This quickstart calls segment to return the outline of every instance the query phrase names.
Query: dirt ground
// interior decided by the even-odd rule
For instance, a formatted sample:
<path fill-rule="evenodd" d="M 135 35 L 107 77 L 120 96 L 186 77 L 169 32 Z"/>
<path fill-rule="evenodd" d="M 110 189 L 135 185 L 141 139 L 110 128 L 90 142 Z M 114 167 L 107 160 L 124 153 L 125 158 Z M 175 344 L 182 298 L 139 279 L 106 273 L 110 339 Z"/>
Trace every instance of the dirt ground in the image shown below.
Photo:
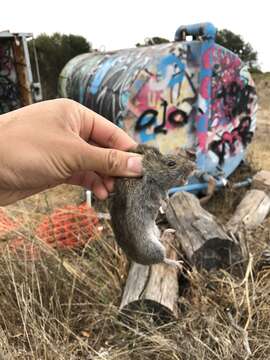
<path fill-rule="evenodd" d="M 35 236 L 35 230 L 42 218 L 57 208 L 70 204 L 81 204 L 84 200 L 81 189 L 70 186 L 61 186 L 57 188 L 5 208 L 6 215 L 22 224 L 17 231 L 17 235 L 24 234 L 29 242 L 39 246 L 41 256 L 33 262 L 21 253 L 14 255 L 7 246 L 8 237 L 2 236 L 0 240 L 2 251 L 0 261 L 0 359 L 45 359 L 144 360 L 213 360 L 252 359 L 265 360 L 270 359 L 270 268 L 262 265 L 262 253 L 270 256 L 266 251 L 270 245 L 270 218 L 266 219 L 260 227 L 243 235 L 248 245 L 248 265 L 244 279 L 234 276 L 228 271 L 199 272 L 194 269 L 186 274 L 185 280 L 179 278 L 181 291 L 179 302 L 181 313 L 180 320 L 165 322 L 156 321 L 152 316 L 143 310 L 133 314 L 132 318 L 119 318 L 118 308 L 128 269 L 128 264 L 126 258 L 115 244 L 109 221 L 101 221 L 104 230 L 83 248 L 63 252 L 48 248 Z M 247 174 L 261 168 L 270 170 L 270 144 L 269 140 L 270 112 L 269 100 L 270 96 L 270 74 L 256 76 L 255 80 L 259 95 L 258 126 L 255 138 L 249 149 L 249 167 L 240 169 L 236 175 L 240 179 Z M 207 204 L 207 209 L 216 215 L 219 222 L 226 222 L 247 190 L 235 191 L 225 189 Z"/>

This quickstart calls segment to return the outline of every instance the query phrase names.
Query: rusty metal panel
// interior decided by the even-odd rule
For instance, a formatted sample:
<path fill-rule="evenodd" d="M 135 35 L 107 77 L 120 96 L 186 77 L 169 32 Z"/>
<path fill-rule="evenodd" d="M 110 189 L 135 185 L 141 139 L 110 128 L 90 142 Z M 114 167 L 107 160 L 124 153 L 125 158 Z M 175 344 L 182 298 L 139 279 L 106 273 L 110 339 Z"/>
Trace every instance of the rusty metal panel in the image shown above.
<path fill-rule="evenodd" d="M 42 98 L 40 83 L 33 83 L 32 72 L 27 43 L 27 38 L 32 37 L 32 34 L 28 33 L 11 33 L 8 31 L 1 31 L 0 34 L 0 114 L 17 109 L 19 107 L 31 104 L 35 101 L 41 100 Z"/>
<path fill-rule="evenodd" d="M 12 44 L 14 39 L 10 38 L 2 38 L 0 41 L 0 114 L 21 107 L 22 103 L 18 84 L 18 80 L 17 71 L 16 71 L 14 54 Z"/>
<path fill-rule="evenodd" d="M 14 40 L 12 45 L 14 54 L 14 64 L 16 69 L 18 80 L 18 84 L 19 90 L 21 97 L 21 105 L 23 106 L 27 105 L 32 104 L 31 82 L 33 82 L 29 78 L 28 68 L 29 68 L 26 62 L 25 50 L 24 49 L 23 40 L 24 39 L 19 37 Z"/>

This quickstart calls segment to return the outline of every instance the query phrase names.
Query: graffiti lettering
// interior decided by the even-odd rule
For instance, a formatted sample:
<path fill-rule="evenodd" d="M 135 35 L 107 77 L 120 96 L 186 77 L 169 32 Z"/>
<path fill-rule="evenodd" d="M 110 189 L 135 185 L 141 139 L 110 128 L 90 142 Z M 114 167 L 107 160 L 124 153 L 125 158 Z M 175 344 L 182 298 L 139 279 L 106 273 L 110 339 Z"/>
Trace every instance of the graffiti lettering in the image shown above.
<path fill-rule="evenodd" d="M 162 118 L 162 123 L 157 125 L 159 112 L 154 109 L 148 109 L 139 116 L 135 126 L 135 131 L 139 132 L 148 128 L 153 127 L 153 133 L 157 134 L 160 133 L 166 134 L 168 130 L 166 127 L 166 123 L 168 122 L 175 127 L 181 127 L 187 124 L 188 118 L 188 114 L 184 111 L 180 109 L 174 109 L 168 113 L 168 102 L 162 98 L 161 104 Z"/>
<path fill-rule="evenodd" d="M 249 116 L 245 116 L 240 122 L 239 126 L 235 128 L 230 132 L 225 131 L 222 136 L 221 140 L 217 141 L 213 141 L 210 145 L 210 150 L 216 153 L 219 159 L 219 165 L 222 166 L 225 160 L 226 150 L 228 148 L 231 156 L 235 155 L 237 150 L 236 145 L 241 143 L 245 148 L 251 141 L 254 133 L 250 131 L 251 119 Z"/>
<path fill-rule="evenodd" d="M 157 123 L 158 111 L 153 109 L 149 109 L 144 112 L 141 115 L 138 119 L 135 128 L 136 131 L 140 131 L 144 129 L 148 128 Z M 168 130 L 164 128 L 166 123 L 166 118 L 167 106 L 168 104 L 166 100 L 162 100 L 161 105 L 163 109 L 162 119 L 162 123 L 154 127 L 154 133 L 164 133 L 164 135 L 167 131 Z"/>
<path fill-rule="evenodd" d="M 120 123 L 127 105 L 128 92 L 133 82 L 141 68 L 144 68 L 146 61 L 148 61 L 148 57 L 143 55 L 148 51 L 145 48 L 139 55 L 136 51 L 132 51 L 128 59 L 117 55 L 111 55 L 111 59 L 100 57 L 100 55 L 96 55 L 97 58 L 95 71 L 92 71 L 87 80 L 88 85 L 84 95 L 83 102 L 85 105 L 104 115 L 113 122 Z"/>
<path fill-rule="evenodd" d="M 179 109 L 176 109 L 176 110 L 170 113 L 168 119 L 169 122 L 175 126 L 178 126 L 183 125 L 187 123 L 188 115 L 183 111 Z"/>
<path fill-rule="evenodd" d="M 225 166 L 225 162 L 230 169 L 230 158 L 238 156 L 239 160 L 242 157 L 246 147 L 252 139 L 255 127 L 256 95 L 254 84 L 245 66 L 241 63 L 239 59 L 232 54 L 224 52 L 224 49 L 217 47 L 214 53 L 215 62 L 212 80 L 211 120 L 209 127 L 209 137 L 208 148 L 217 155 L 219 166 Z"/>
<path fill-rule="evenodd" d="M 248 72 L 237 56 L 216 44 L 208 41 L 177 42 L 150 47 L 122 50 L 112 53 L 88 55 L 89 66 L 84 62 L 81 71 L 78 63 L 78 71 L 71 83 L 80 102 L 103 115 L 121 127 L 139 142 L 151 142 L 156 144 L 166 151 L 170 151 L 177 147 L 184 145 L 196 153 L 197 165 L 207 171 L 213 172 L 218 166 L 222 166 L 227 175 L 232 172 L 242 159 L 247 144 L 251 141 L 255 127 L 256 95 L 253 82 Z M 183 132 L 180 128 L 187 125 Z M 230 157 L 234 157 L 234 161 L 230 162 Z"/>
<path fill-rule="evenodd" d="M 149 109 L 147 110 L 140 115 L 142 116 L 139 117 L 135 126 L 135 129 L 136 131 L 140 131 L 149 127 L 155 124 L 158 113 L 157 111 L 152 109 Z"/>
<path fill-rule="evenodd" d="M 253 102 L 255 95 L 256 97 L 256 92 L 254 87 L 249 85 L 242 87 L 237 82 L 233 82 L 226 87 L 223 85 L 221 90 L 217 93 L 217 99 L 223 99 L 225 109 L 228 108 L 231 116 L 234 117 L 241 114 L 241 113 L 245 113 L 250 114 L 251 110 L 249 105 Z"/>

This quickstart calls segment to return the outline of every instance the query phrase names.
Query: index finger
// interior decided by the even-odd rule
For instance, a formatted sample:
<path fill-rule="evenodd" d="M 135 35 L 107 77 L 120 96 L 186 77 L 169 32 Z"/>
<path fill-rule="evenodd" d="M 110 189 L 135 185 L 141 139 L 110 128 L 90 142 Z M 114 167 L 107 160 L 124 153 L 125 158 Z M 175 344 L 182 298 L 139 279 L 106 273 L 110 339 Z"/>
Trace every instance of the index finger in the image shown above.
<path fill-rule="evenodd" d="M 82 117 L 82 137 L 87 141 L 93 141 L 100 146 L 109 148 L 113 148 L 121 150 L 128 150 L 134 148 L 138 145 L 128 134 L 111 122 L 100 115 L 83 106 L 82 107 L 83 112 Z"/>

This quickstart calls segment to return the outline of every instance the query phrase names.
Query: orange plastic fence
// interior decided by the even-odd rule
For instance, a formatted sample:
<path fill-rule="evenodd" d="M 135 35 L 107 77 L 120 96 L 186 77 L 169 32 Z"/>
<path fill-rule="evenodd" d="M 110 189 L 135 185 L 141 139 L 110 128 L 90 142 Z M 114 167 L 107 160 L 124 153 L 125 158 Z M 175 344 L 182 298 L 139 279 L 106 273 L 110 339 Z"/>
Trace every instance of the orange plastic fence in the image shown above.
<path fill-rule="evenodd" d="M 19 224 L 17 223 L 8 216 L 3 209 L 0 209 L 0 237 L 4 237 L 5 235 L 11 231 L 16 230 L 14 229 L 18 228 Z"/>
<path fill-rule="evenodd" d="M 67 248 L 73 248 L 81 246 L 85 244 L 100 232 L 98 225 L 99 221 L 95 211 L 86 204 L 81 205 L 77 206 L 68 205 L 63 208 L 56 209 L 53 213 L 44 217 L 36 230 L 36 235 L 43 241 L 54 248 L 58 248 L 62 249 Z M 39 251 L 38 246 L 21 235 L 14 233 L 14 235 L 9 241 L 8 246 L 10 250 L 16 252 L 22 249 L 28 258 L 34 259 L 38 257 Z M 0 237 L 4 238 L 7 234 L 18 228 L 22 224 L 17 223 L 8 216 L 3 209 L 0 209 Z"/>
<path fill-rule="evenodd" d="M 36 235 L 44 241 L 54 247 L 61 248 L 72 248 L 84 244 L 96 234 L 97 234 L 97 225 L 99 221 L 94 210 L 87 205 L 84 204 L 79 206 L 73 206 L 69 205 L 61 209 L 57 209 L 50 215 L 45 217 L 36 230 Z"/>

